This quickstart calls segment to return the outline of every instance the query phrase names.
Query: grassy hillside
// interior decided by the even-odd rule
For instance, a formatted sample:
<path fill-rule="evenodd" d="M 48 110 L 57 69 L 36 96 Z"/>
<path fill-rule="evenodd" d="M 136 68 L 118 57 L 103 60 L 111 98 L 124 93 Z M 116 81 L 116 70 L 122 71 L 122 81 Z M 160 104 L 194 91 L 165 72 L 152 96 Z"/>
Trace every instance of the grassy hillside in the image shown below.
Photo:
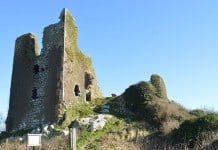
<path fill-rule="evenodd" d="M 142 81 L 127 88 L 123 94 L 119 96 L 114 96 L 109 98 L 97 99 L 89 103 L 82 103 L 76 104 L 67 110 L 63 118 L 59 123 L 55 124 L 51 131 L 42 139 L 42 149 L 64 150 L 69 149 L 69 135 L 63 135 L 63 131 L 67 131 L 69 126 L 76 122 L 80 118 L 86 119 L 91 116 L 95 116 L 106 113 L 111 115 L 111 116 L 103 127 L 96 130 L 90 130 L 90 125 L 79 125 L 77 128 L 77 149 L 91 149 L 95 150 L 108 149 L 127 150 L 142 149 L 144 150 L 157 149 L 215 149 L 218 145 L 218 114 L 213 112 L 208 112 L 201 109 L 189 111 L 177 103 L 168 99 L 164 83 L 161 77 L 154 75 L 149 82 Z M 25 149 L 26 138 L 24 134 L 32 132 L 31 130 L 24 130 L 13 133 L 2 133 L 0 136 L 1 142 L 0 149 L 10 150 L 11 149 Z"/>

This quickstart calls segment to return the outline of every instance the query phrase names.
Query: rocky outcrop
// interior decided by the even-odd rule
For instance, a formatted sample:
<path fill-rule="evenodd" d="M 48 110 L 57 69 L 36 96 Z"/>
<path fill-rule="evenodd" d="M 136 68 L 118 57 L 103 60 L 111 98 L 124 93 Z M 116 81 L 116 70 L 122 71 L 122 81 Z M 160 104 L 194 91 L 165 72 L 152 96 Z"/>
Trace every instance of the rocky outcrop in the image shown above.
<path fill-rule="evenodd" d="M 81 118 L 76 120 L 75 122 L 74 120 L 74 123 L 79 125 L 80 126 L 88 126 L 88 130 L 93 131 L 97 131 L 95 130 L 102 129 L 104 127 L 108 120 L 112 118 L 112 115 L 106 114 L 99 114 L 97 115 L 91 115 L 85 118 Z"/>

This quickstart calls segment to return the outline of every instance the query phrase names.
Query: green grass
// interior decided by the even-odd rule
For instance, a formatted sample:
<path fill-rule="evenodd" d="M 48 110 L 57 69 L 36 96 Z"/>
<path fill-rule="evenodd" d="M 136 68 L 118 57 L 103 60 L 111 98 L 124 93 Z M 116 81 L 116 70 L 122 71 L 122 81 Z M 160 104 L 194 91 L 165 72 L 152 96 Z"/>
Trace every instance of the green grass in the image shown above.
<path fill-rule="evenodd" d="M 106 124 L 103 129 L 95 131 L 96 132 L 90 131 L 84 132 L 77 141 L 77 148 L 80 149 L 84 146 L 88 145 L 92 147 L 98 145 L 98 140 L 95 139 L 99 139 L 102 135 L 103 136 L 108 133 L 111 132 L 118 131 L 122 129 L 124 125 L 124 122 L 121 120 L 117 118 L 114 117 L 110 119 Z M 91 145 L 89 144 L 92 143 Z M 98 149 L 97 147 L 96 149 Z"/>
<path fill-rule="evenodd" d="M 62 121 L 61 127 L 64 128 L 70 125 L 71 122 L 76 119 L 79 118 L 87 117 L 88 116 L 94 114 L 93 110 L 90 108 L 89 104 L 88 104 L 84 102 L 74 105 L 67 110 L 64 116 L 63 123 Z"/>

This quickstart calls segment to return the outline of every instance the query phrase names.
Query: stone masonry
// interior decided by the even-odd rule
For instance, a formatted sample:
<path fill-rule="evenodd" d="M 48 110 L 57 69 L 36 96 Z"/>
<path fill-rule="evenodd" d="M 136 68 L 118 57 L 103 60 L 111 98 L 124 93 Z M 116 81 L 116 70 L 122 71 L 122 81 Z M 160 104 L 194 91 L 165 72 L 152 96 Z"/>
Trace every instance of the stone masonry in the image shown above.
<path fill-rule="evenodd" d="M 35 35 L 31 33 L 25 34 L 17 38 L 15 45 L 14 59 L 11 85 L 9 109 L 6 124 L 6 130 L 10 132 L 22 129 L 27 129 L 36 127 L 42 124 L 58 122 L 63 116 L 68 107 L 75 103 L 83 101 L 90 101 L 95 98 L 102 97 L 101 92 L 97 84 L 96 76 L 92 65 L 91 58 L 83 54 L 77 46 L 77 36 L 78 32 L 74 20 L 69 11 L 64 8 L 60 16 L 60 21 L 45 28 L 43 34 L 43 42 L 42 40 L 43 47 L 40 55 L 38 51 L 38 46 Z"/>

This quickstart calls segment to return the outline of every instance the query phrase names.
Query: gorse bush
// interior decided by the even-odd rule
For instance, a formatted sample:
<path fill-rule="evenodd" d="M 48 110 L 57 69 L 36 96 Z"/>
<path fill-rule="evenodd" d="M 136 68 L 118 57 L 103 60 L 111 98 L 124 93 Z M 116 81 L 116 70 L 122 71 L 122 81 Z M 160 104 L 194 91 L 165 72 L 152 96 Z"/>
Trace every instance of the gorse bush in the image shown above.
<path fill-rule="evenodd" d="M 196 109 L 191 111 L 190 110 L 190 114 L 191 114 L 197 117 L 201 117 L 207 115 L 209 113 L 205 111 L 200 109 Z"/>
<path fill-rule="evenodd" d="M 194 147 L 194 145 L 198 144 L 198 145 L 200 144 L 204 141 L 211 140 L 209 139 L 213 137 L 213 133 L 217 131 L 218 129 L 218 114 L 214 113 L 211 113 L 201 117 L 188 120 L 184 121 L 180 126 L 179 128 L 174 130 L 172 134 L 173 142 L 175 143 L 179 143 L 184 142 L 189 144 L 189 147 Z"/>

